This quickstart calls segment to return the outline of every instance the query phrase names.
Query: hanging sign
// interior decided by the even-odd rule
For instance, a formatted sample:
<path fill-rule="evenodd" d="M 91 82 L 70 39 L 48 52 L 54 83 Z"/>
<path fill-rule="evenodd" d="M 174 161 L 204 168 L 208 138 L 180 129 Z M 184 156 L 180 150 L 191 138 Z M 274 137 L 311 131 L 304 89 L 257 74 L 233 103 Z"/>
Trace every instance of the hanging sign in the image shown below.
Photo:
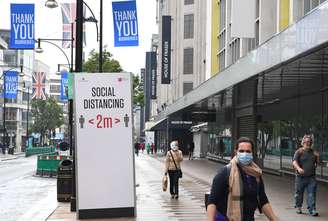
<path fill-rule="evenodd" d="M 10 38 L 10 46 L 9 44 L 10 49 L 34 49 L 35 43 L 34 36 L 35 32 L 34 25 L 35 23 L 34 4 L 11 4 L 11 10 L 10 19 L 11 23 Z"/>
<path fill-rule="evenodd" d="M 126 46 L 137 46 L 139 45 L 138 36 L 138 25 L 137 18 L 136 1 L 121 1 L 119 2 L 112 2 L 113 19 L 114 25 L 114 45 L 115 47 Z"/>
<path fill-rule="evenodd" d="M 67 101 L 68 99 L 68 72 L 64 70 L 62 71 L 61 72 L 61 100 L 63 101 Z"/>
<path fill-rule="evenodd" d="M 18 78 L 18 72 L 16 71 L 7 71 L 4 73 L 5 79 L 5 98 L 10 99 L 15 99 L 17 98 L 17 94 Z"/>
<path fill-rule="evenodd" d="M 171 80 L 171 32 L 171 16 L 162 16 L 162 61 L 161 80 L 161 84 L 170 84 Z"/>

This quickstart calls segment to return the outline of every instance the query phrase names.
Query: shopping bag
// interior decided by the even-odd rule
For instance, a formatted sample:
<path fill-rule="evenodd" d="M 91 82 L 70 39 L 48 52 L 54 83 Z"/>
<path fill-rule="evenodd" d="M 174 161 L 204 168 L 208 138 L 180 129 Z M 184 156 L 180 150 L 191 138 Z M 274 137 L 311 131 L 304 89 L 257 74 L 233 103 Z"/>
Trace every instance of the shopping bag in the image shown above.
<path fill-rule="evenodd" d="M 162 188 L 164 192 L 167 190 L 168 180 L 167 176 L 165 174 L 162 179 Z"/>

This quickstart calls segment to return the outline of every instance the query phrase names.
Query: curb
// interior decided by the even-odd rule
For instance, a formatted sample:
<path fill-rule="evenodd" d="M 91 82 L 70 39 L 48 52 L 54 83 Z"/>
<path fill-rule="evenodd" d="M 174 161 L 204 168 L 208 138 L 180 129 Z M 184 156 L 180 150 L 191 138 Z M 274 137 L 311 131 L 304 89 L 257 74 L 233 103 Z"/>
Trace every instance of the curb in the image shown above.
<path fill-rule="evenodd" d="M 0 157 L 0 161 L 7 161 L 12 160 L 23 157 L 26 155 L 23 153 L 18 153 L 20 154 L 16 154 L 12 155 L 12 157 L 3 158 L 2 160 Z"/>

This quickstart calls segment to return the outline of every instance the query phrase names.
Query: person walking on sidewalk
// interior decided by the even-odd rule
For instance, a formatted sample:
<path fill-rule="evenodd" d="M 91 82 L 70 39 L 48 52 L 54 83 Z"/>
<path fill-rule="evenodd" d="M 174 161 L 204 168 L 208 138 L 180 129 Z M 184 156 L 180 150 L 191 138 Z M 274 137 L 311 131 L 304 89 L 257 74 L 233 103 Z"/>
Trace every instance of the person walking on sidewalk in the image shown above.
<path fill-rule="evenodd" d="M 262 170 L 253 162 L 254 144 L 252 140 L 246 137 L 242 137 L 237 140 L 234 151 L 234 155 L 230 163 L 223 168 L 214 178 L 210 194 L 208 200 L 207 212 L 209 221 L 254 221 L 254 213 L 257 208 L 267 216 L 270 221 L 277 221 L 278 219 L 274 213 L 266 195 L 262 178 Z"/>
<path fill-rule="evenodd" d="M 301 214 L 302 212 L 303 197 L 305 189 L 307 190 L 307 202 L 309 213 L 313 216 L 318 216 L 318 213 L 316 211 L 316 192 L 317 186 L 315 176 L 316 172 L 316 168 L 319 163 L 319 154 L 312 149 L 313 145 L 313 140 L 311 135 L 304 135 L 301 143 L 301 147 L 295 152 L 293 159 L 293 165 L 296 171 L 295 186 L 295 206 L 297 214 Z"/>
<path fill-rule="evenodd" d="M 178 141 L 172 141 L 170 145 L 171 149 L 167 153 L 165 161 L 165 176 L 166 176 L 168 172 L 169 177 L 170 189 L 171 198 L 174 199 L 172 198 L 178 199 L 179 195 L 179 180 L 181 169 L 181 162 L 183 161 L 183 157 L 182 153 L 179 149 L 178 145 Z"/>
<path fill-rule="evenodd" d="M 194 150 L 195 145 L 193 141 L 192 142 L 188 144 L 189 156 L 189 160 L 193 160 L 193 156 Z"/>

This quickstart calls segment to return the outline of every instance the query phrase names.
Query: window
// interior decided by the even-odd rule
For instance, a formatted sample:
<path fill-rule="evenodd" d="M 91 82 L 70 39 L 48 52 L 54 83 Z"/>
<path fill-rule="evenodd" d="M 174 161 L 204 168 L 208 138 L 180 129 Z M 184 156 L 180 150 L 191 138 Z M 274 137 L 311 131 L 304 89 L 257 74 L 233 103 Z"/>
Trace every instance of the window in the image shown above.
<path fill-rule="evenodd" d="M 219 71 L 222 71 L 225 67 L 225 50 L 223 50 L 223 52 L 222 50 L 218 56 L 219 64 Z"/>
<path fill-rule="evenodd" d="M 226 37 L 225 39 L 226 33 L 225 29 L 219 36 L 219 51 L 221 50 L 225 47 Z"/>
<path fill-rule="evenodd" d="M 304 15 L 310 11 L 311 9 L 311 0 L 304 0 Z"/>
<path fill-rule="evenodd" d="M 61 100 L 59 95 L 51 95 L 51 97 L 52 97 L 58 102 L 62 101 Z"/>
<path fill-rule="evenodd" d="M 193 48 L 185 48 L 184 51 L 184 60 L 183 73 L 186 74 L 193 74 Z"/>
<path fill-rule="evenodd" d="M 231 62 L 232 64 L 236 62 L 239 59 L 240 55 L 240 40 L 241 39 L 237 38 L 233 40 L 230 45 L 231 55 Z"/>
<path fill-rule="evenodd" d="M 184 5 L 189 5 L 194 4 L 194 0 L 184 0 Z"/>
<path fill-rule="evenodd" d="M 61 87 L 60 85 L 50 85 L 50 93 L 60 93 Z"/>
<path fill-rule="evenodd" d="M 23 98 L 22 96 L 23 100 L 23 101 L 27 101 L 28 99 L 29 94 L 27 92 L 23 92 Z M 30 100 L 31 102 L 31 98 L 30 96 Z"/>
<path fill-rule="evenodd" d="M 226 24 L 226 0 L 221 0 L 220 3 L 219 8 L 220 6 L 220 32 L 225 28 Z"/>
<path fill-rule="evenodd" d="M 184 95 L 193 90 L 193 83 L 191 82 L 184 82 L 183 85 L 183 95 Z"/>
<path fill-rule="evenodd" d="M 188 14 L 190 15 L 184 15 L 184 39 L 188 39 L 193 38 L 194 34 L 194 15 L 192 14 Z"/>

